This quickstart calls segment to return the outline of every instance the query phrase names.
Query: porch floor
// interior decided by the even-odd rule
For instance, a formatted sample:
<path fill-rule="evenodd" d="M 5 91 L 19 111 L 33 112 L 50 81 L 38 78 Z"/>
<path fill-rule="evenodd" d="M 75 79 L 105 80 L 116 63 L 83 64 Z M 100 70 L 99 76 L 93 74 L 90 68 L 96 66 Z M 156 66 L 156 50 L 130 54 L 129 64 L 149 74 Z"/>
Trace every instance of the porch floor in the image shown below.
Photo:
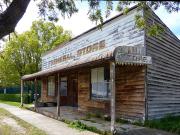
<path fill-rule="evenodd" d="M 84 116 L 85 118 L 85 114 L 81 112 L 79 112 L 77 107 L 65 106 L 61 106 L 60 109 L 60 117 L 61 119 L 74 120 L 79 120 L 83 118 Z M 53 118 L 57 118 L 57 107 L 39 107 L 37 108 L 37 112 L 38 112 Z"/>
<path fill-rule="evenodd" d="M 60 109 L 60 119 L 66 119 L 64 120 L 74 121 L 78 120 L 83 123 L 87 125 L 87 126 L 91 126 L 95 127 L 100 130 L 103 131 L 110 131 L 110 121 L 106 121 L 102 119 L 93 117 L 87 117 L 85 113 L 80 112 L 77 107 L 63 106 L 61 106 Z M 57 119 L 57 107 L 38 107 L 36 111 L 49 117 Z M 144 127 L 141 127 L 129 124 L 124 124 L 116 123 L 116 128 L 118 131 L 119 132 L 126 132 L 133 129 L 140 129 Z"/>

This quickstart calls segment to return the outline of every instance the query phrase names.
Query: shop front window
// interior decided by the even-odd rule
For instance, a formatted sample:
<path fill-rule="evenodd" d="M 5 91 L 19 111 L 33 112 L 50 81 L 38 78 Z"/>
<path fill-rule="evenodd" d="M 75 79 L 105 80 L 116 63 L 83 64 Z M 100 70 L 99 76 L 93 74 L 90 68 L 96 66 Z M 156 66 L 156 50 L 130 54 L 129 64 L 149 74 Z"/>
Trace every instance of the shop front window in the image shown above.
<path fill-rule="evenodd" d="M 109 99 L 110 95 L 109 74 L 109 70 L 105 70 L 105 68 L 103 67 L 99 67 L 101 68 L 97 68 L 91 69 L 91 98 L 94 99 Z"/>

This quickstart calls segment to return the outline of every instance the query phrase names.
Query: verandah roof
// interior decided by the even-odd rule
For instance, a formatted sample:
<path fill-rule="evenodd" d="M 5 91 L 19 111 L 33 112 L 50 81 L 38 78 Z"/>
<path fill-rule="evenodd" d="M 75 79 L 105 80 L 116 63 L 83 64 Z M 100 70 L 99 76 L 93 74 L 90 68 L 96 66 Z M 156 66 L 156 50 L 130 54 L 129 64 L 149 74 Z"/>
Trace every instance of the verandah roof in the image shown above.
<path fill-rule="evenodd" d="M 32 74 L 26 75 L 25 75 L 20 79 L 25 80 L 32 79 L 38 77 L 53 73 L 64 69 L 68 69 L 73 67 L 91 62 L 97 61 L 98 60 L 102 60 L 106 59 L 106 60 L 110 59 L 114 59 L 117 64 L 126 65 L 142 65 L 151 64 L 151 57 L 147 56 L 145 56 L 144 51 L 145 53 L 144 47 L 126 46 L 120 46 L 118 47 L 109 49 L 98 54 L 94 55 L 91 57 L 81 57 L 81 58 L 77 60 L 73 60 L 69 62 L 67 62 L 58 66 L 58 65 L 49 69 L 43 70 Z"/>
<path fill-rule="evenodd" d="M 113 55 L 114 49 L 98 54 L 97 56 L 90 57 L 86 58 L 88 57 L 82 57 L 81 59 L 77 60 L 73 60 L 69 62 L 63 63 L 65 64 L 58 66 L 57 64 L 55 67 L 48 69 L 37 72 L 32 74 L 26 75 L 25 75 L 20 79 L 24 80 L 28 80 L 29 79 L 38 77 L 49 74 L 65 69 L 67 69 L 80 65 L 90 62 L 96 61 L 99 60 L 109 59 L 113 58 Z"/>

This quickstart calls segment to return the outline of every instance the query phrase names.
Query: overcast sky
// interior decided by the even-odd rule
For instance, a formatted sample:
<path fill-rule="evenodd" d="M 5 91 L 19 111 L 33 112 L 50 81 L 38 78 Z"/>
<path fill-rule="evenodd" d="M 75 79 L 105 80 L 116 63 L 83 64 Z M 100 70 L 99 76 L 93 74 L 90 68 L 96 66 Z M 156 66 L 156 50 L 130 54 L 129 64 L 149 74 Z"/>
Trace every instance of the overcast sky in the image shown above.
<path fill-rule="evenodd" d="M 79 12 L 75 14 L 70 18 L 67 18 L 63 19 L 60 15 L 59 18 L 60 18 L 57 24 L 63 26 L 64 29 L 72 31 L 73 36 L 76 36 L 93 27 L 95 24 L 90 21 L 87 14 L 88 10 L 88 7 L 87 2 L 82 2 L 78 1 L 80 2 L 76 2 L 77 7 L 79 10 Z M 40 19 L 38 13 L 38 8 L 34 2 L 33 0 L 32 0 L 29 5 L 24 15 L 17 25 L 15 30 L 19 33 L 21 33 L 27 30 L 29 30 L 33 21 L 36 20 Z M 178 13 L 170 13 L 172 14 L 167 13 L 165 9 L 162 7 L 161 7 L 156 11 L 155 12 L 160 18 L 173 32 L 180 40 L 180 12 Z M 118 12 L 117 11 L 113 11 L 110 17 L 112 17 L 118 14 Z M 105 4 L 102 5 L 102 9 L 104 5 L 105 7 Z"/>

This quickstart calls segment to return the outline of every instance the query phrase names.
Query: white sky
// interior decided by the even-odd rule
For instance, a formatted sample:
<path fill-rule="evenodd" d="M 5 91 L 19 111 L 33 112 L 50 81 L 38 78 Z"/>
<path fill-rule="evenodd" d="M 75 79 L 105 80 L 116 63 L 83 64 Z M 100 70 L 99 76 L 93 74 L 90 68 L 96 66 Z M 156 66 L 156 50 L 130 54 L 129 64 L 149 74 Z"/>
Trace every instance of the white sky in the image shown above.
<path fill-rule="evenodd" d="M 57 24 L 62 26 L 65 30 L 69 30 L 72 31 L 73 36 L 76 36 L 86 31 L 96 25 L 89 20 L 87 13 L 88 13 L 88 9 L 87 2 L 82 2 L 78 1 L 80 2 L 76 2 L 77 7 L 79 10 L 79 12 L 75 14 L 70 18 L 67 18 L 63 19 L 59 14 L 59 20 L 57 23 Z M 26 12 L 22 18 L 19 22 L 16 27 L 16 31 L 19 33 L 21 33 L 27 30 L 29 30 L 33 21 L 40 19 L 38 13 L 38 8 L 33 0 L 32 0 L 29 5 L 26 11 Z M 156 11 L 155 12 L 160 18 L 173 32 L 180 40 L 180 12 L 178 13 L 170 13 L 172 14 L 167 13 L 165 9 L 162 7 L 161 7 Z M 118 12 L 114 11 L 113 11 L 110 17 L 112 17 L 118 14 Z M 105 6 L 105 4 L 104 4 L 100 6 Z"/>

